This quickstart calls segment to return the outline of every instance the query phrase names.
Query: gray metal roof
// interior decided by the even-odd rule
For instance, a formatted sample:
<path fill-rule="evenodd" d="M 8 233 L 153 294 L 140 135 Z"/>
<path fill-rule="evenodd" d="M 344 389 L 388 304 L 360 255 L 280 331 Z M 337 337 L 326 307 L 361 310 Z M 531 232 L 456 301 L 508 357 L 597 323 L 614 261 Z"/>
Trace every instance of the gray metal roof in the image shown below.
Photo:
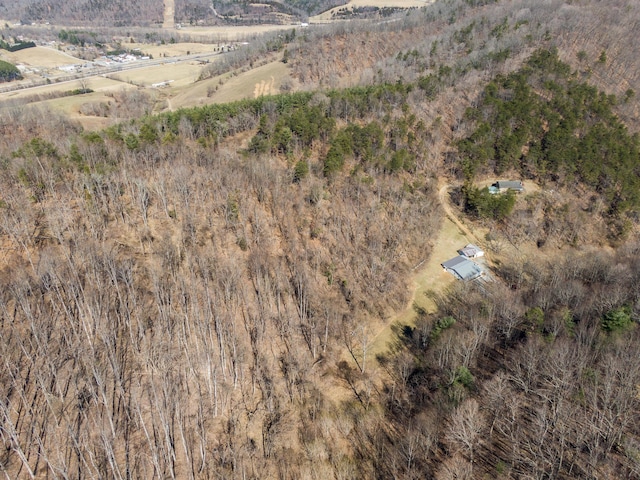
<path fill-rule="evenodd" d="M 455 267 L 460 264 L 468 261 L 469 260 L 464 257 L 459 255 L 451 259 L 446 261 L 441 264 L 443 268 L 450 269 L 454 268 Z"/>
<path fill-rule="evenodd" d="M 509 189 L 522 190 L 524 189 L 523 185 L 521 181 L 498 181 L 497 183 L 496 181 L 496 186 L 500 189 Z"/>
<path fill-rule="evenodd" d="M 480 276 L 483 274 L 482 268 L 474 262 L 462 256 L 457 256 L 441 264 L 444 268 L 458 278 L 464 280 L 471 280 Z"/>

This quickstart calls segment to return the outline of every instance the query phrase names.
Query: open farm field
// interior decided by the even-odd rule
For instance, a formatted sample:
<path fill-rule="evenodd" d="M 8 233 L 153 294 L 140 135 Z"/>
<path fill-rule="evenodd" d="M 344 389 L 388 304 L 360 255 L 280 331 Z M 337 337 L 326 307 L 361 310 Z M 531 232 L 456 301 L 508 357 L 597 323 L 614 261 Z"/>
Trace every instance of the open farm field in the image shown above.
<path fill-rule="evenodd" d="M 166 88 L 162 89 L 170 109 L 186 108 L 200 106 L 213 103 L 222 103 L 257 97 L 261 95 L 271 95 L 280 93 L 280 87 L 288 75 L 288 70 L 285 64 L 279 61 L 274 61 L 246 72 L 235 75 L 227 74 L 187 85 L 182 85 L 178 82 L 172 83 Z"/>
<path fill-rule="evenodd" d="M 152 98 L 160 97 L 152 84 L 171 81 L 163 91 L 162 98 L 171 106 L 170 98 L 174 95 L 174 88 L 184 88 L 189 92 L 187 96 L 192 105 L 202 104 L 194 98 L 201 96 L 206 98 L 207 92 L 206 87 L 192 92 L 192 88 L 205 64 L 195 61 L 172 62 L 168 60 L 166 64 L 143 66 L 139 68 L 118 72 L 104 76 L 87 76 L 83 81 L 74 80 L 7 92 L 0 94 L 0 106 L 10 107 L 29 104 L 65 113 L 75 120 L 79 120 L 86 129 L 95 129 L 108 125 L 111 119 L 83 115 L 79 113 L 82 105 L 86 103 L 109 103 L 109 98 L 104 95 L 123 91 L 142 88 L 146 89 Z M 89 88 L 95 92 L 89 94 L 63 97 L 59 97 L 62 93 L 81 88 Z M 255 85 L 251 85 L 247 95 L 251 96 Z M 28 83 L 33 74 L 28 74 L 24 81 Z M 35 62 L 39 61 L 37 57 L 31 54 L 30 58 Z M 23 53 L 34 49 L 26 49 L 15 54 Z M 179 50 L 172 50 L 175 55 L 179 55 Z M 185 53 L 192 45 L 184 47 Z M 55 56 L 59 61 L 64 56 Z"/>
<path fill-rule="evenodd" d="M 82 60 L 68 54 L 48 47 L 37 46 L 37 47 L 20 50 L 16 52 L 10 52 L 3 50 L 0 51 L 0 58 L 13 64 L 22 64 L 36 68 L 54 68 L 65 65 L 71 65 L 84 62 Z"/>
<path fill-rule="evenodd" d="M 434 0 L 353 0 L 348 3 L 326 11 L 309 19 L 311 23 L 316 22 L 321 22 L 323 23 L 334 19 L 333 14 L 339 10 L 352 10 L 355 8 L 369 7 L 388 8 L 420 8 L 434 2 Z"/>
<path fill-rule="evenodd" d="M 3 107 L 11 108 L 14 104 L 21 105 L 26 101 L 45 110 L 60 112 L 72 119 L 80 122 L 86 130 L 96 130 L 107 127 L 113 123 L 114 119 L 105 117 L 89 116 L 80 113 L 81 107 L 86 104 L 108 104 L 114 101 L 111 95 L 125 91 L 135 90 L 140 88 L 131 84 L 100 76 L 84 79 L 84 84 L 78 80 L 54 84 L 0 94 L 0 113 Z M 55 98 L 47 98 L 62 92 L 83 88 L 84 87 L 94 91 L 88 94 L 66 96 Z"/>
<path fill-rule="evenodd" d="M 345 7 L 362 7 L 371 6 L 381 8 L 385 7 L 394 8 L 394 7 L 403 8 L 422 7 L 433 2 L 433 0 L 351 0 Z"/>
<path fill-rule="evenodd" d="M 219 28 L 209 31 L 208 36 L 220 34 L 220 38 L 225 38 L 218 44 L 191 42 L 156 45 L 141 43 L 126 43 L 126 49 L 139 49 L 142 53 L 151 55 L 156 62 L 166 60 L 162 65 L 145 65 L 99 76 L 86 76 L 83 81 L 75 80 L 57 83 L 55 79 L 65 74 L 58 67 L 84 62 L 68 54 L 51 48 L 43 47 L 30 48 L 13 53 L 3 52 L 2 58 L 11 63 L 25 65 L 31 69 L 24 74 L 24 83 L 43 81 L 42 75 L 48 75 L 52 83 L 46 85 L 7 92 L 0 94 L 0 104 L 6 107 L 22 106 L 26 103 L 64 112 L 87 128 L 100 128 L 107 121 L 102 117 L 92 117 L 79 113 L 84 103 L 100 104 L 106 101 L 104 94 L 135 88 L 149 89 L 151 97 L 162 102 L 155 106 L 154 110 L 170 109 L 231 101 L 279 93 L 283 79 L 287 77 L 287 67 L 281 62 L 273 62 L 239 74 L 229 74 L 202 82 L 197 81 L 207 64 L 220 58 L 218 49 L 228 42 L 236 41 L 242 35 L 253 35 L 261 31 L 272 30 L 274 26 L 257 27 Z M 94 93 L 79 96 L 52 98 L 65 92 L 84 87 L 92 89 Z M 211 53 L 211 57 L 206 59 L 173 61 L 176 57 Z M 151 85 L 169 81 L 160 94 Z"/>
<path fill-rule="evenodd" d="M 226 80 L 224 82 L 211 97 L 211 101 L 215 103 L 220 103 L 239 100 L 247 98 L 256 98 L 262 95 L 272 95 L 280 93 L 280 87 L 285 79 L 288 75 L 288 70 L 285 64 L 279 61 L 274 61 L 263 66 L 255 68 L 251 70 L 232 77 L 225 75 Z M 194 99 L 188 95 L 184 98 L 191 99 L 185 103 L 184 107 L 194 100 Z M 215 83 L 219 85 L 219 78 Z M 179 100 L 180 96 L 175 99 Z"/>
<path fill-rule="evenodd" d="M 109 99 L 106 95 L 118 91 L 143 88 L 156 98 L 166 102 L 162 108 L 174 109 L 205 105 L 211 103 L 221 103 L 280 93 L 280 87 L 288 77 L 288 67 L 280 61 L 275 61 L 236 75 L 227 74 L 203 81 L 197 81 L 203 66 L 196 61 L 191 62 L 171 63 L 114 73 L 105 77 L 101 76 L 88 77 L 84 81 L 84 86 L 95 91 L 90 94 L 49 99 L 45 97 L 72 90 L 82 88 L 83 84 L 77 80 L 10 92 L 0 94 L 0 101 L 10 104 L 11 100 L 20 100 L 31 99 L 31 104 L 62 112 L 79 121 L 88 129 L 100 128 L 108 124 L 108 119 L 83 115 L 79 113 L 81 106 L 86 103 L 108 103 Z M 171 82 L 161 89 L 152 88 L 153 83 Z"/>
<path fill-rule="evenodd" d="M 57 92 L 62 92 L 82 88 L 82 83 L 78 80 L 74 80 L 68 82 L 56 83 L 28 89 L 9 92 L 0 95 L 0 102 L 4 100 L 28 98 L 39 95 L 45 96 L 45 95 Z M 85 83 L 86 88 L 90 88 L 96 92 L 105 92 L 112 91 L 123 88 L 136 88 L 132 85 L 123 84 L 123 82 L 100 76 L 86 78 Z M 87 94 L 82 98 L 87 98 Z"/>
<path fill-rule="evenodd" d="M 141 86 L 150 87 L 156 83 L 172 81 L 171 86 L 184 86 L 189 85 L 196 81 L 203 67 L 196 62 L 189 62 L 175 63 L 171 62 L 163 65 L 153 66 L 120 72 L 109 75 L 110 78 L 124 82 L 131 83 Z"/>
<path fill-rule="evenodd" d="M 151 45 L 147 43 L 133 43 L 127 44 L 127 48 L 132 50 L 137 49 L 146 54 L 150 55 L 154 58 L 169 57 L 192 54 L 211 53 L 215 53 L 218 46 L 207 43 L 184 42 L 182 43 Z"/>
<path fill-rule="evenodd" d="M 192 27 L 183 27 L 178 31 L 182 34 L 189 34 L 193 40 L 197 40 L 213 42 L 248 41 L 256 35 L 277 31 L 288 30 L 297 26 L 295 23 L 291 25 L 260 25 L 238 26 L 214 26 Z"/>

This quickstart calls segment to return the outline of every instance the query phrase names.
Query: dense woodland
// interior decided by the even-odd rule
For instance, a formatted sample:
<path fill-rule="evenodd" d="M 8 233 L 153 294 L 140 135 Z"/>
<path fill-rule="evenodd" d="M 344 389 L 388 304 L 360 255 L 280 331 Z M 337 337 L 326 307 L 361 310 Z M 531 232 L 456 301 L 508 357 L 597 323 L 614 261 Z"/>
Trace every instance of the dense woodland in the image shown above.
<path fill-rule="evenodd" d="M 12 2 L 3 2 L 0 6 L 0 18 L 11 20 L 18 20 L 25 24 L 47 22 L 59 25 L 90 25 L 102 27 L 135 26 L 147 26 L 162 23 L 163 17 L 164 1 L 141 0 L 136 2 L 91 0 L 54 1 L 32 0 L 19 0 Z M 186 22 L 208 19 L 213 17 L 213 13 L 210 8 L 211 2 L 200 0 L 176 0 L 174 11 L 177 22 Z"/>
<path fill-rule="evenodd" d="M 156 23 L 162 23 L 163 7 L 163 2 L 144 0 L 133 2 L 129 2 L 121 0 L 112 1 L 94 0 L 51 1 L 33 0 L 19 0 L 0 4 L 0 18 L 13 21 L 17 20 L 25 24 L 50 22 L 51 24 L 68 25 L 96 24 L 102 26 L 114 26 L 136 25 L 145 26 Z"/>
<path fill-rule="evenodd" d="M 58 25 L 76 25 L 103 27 L 136 26 L 141 27 L 162 24 L 164 1 L 139 0 L 135 2 L 94 0 L 16 0 L 0 3 L 0 18 L 14 21 L 18 20 L 25 24 L 49 22 Z M 233 0 L 214 1 L 208 0 L 174 0 L 174 18 L 177 23 L 192 24 L 213 24 L 222 22 L 251 23 L 261 19 L 267 20 L 269 16 L 256 14 L 261 10 L 265 13 L 278 12 L 291 15 L 293 19 L 305 19 L 310 15 L 314 15 L 346 3 L 344 0 L 289 0 L 260 2 L 261 8 L 256 7 L 257 2 L 252 2 Z"/>
<path fill-rule="evenodd" d="M 640 204 L 640 142 L 637 134 L 630 135 L 626 127 L 614 114 L 611 108 L 619 102 L 626 103 L 635 95 L 630 88 L 620 100 L 614 95 L 608 95 L 571 76 L 569 65 L 559 61 L 556 50 L 535 51 L 522 69 L 507 76 L 499 76 L 486 86 L 478 105 L 467 110 L 464 118 L 477 126 L 472 134 L 457 143 L 460 157 L 459 174 L 467 180 L 463 190 L 467 210 L 475 212 L 482 216 L 505 216 L 510 208 L 499 209 L 503 205 L 513 205 L 514 196 L 506 196 L 504 201 L 473 186 L 473 181 L 479 171 L 490 172 L 501 175 L 508 171 L 517 171 L 520 178 L 532 178 L 541 184 L 572 185 L 577 181 L 596 191 L 609 220 L 619 220 L 629 210 L 636 210 Z"/>
<path fill-rule="evenodd" d="M 147 98 L 120 100 L 130 119 L 99 132 L 88 132 L 54 113 L 25 108 L 3 110 L 0 118 L 0 471 L 7 478 L 610 478 L 640 478 L 640 365 L 638 361 L 640 294 L 637 176 L 639 64 L 611 39 L 638 23 L 640 9 L 630 1 L 583 2 L 440 2 L 383 24 L 362 22 L 291 35 L 278 44 L 304 91 L 151 116 Z M 459 284 L 433 295 L 436 312 L 417 309 L 416 325 L 397 325 L 389 352 L 371 358 L 372 335 L 409 301 L 412 270 L 429 257 L 443 219 L 438 190 L 443 183 L 461 185 L 450 193 L 468 223 L 490 230 L 484 241 L 494 260 L 493 282 Z M 499 206 L 479 204 L 471 182 L 496 173 L 534 181 L 544 188 Z M 256 51 L 235 53 L 237 64 L 251 61 Z"/>

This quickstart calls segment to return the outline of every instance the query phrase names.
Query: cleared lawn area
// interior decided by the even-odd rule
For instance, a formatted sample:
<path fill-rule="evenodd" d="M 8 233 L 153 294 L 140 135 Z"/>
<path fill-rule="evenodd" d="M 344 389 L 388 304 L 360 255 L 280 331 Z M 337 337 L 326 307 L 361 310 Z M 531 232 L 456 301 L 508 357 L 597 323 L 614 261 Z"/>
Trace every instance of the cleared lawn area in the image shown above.
<path fill-rule="evenodd" d="M 386 321 L 384 326 L 375 336 L 370 346 L 369 362 L 374 362 L 376 354 L 383 353 L 388 349 L 390 342 L 394 340 L 394 334 L 391 327 L 394 323 L 413 326 L 417 315 L 413 307 L 414 304 L 431 313 L 436 312 L 436 306 L 432 299 L 425 295 L 428 291 L 441 292 L 448 286 L 457 281 L 451 274 L 442 270 L 441 263 L 456 256 L 457 250 L 469 243 L 477 243 L 481 245 L 486 242 L 478 240 L 485 238 L 488 230 L 477 225 L 470 225 L 461 218 L 450 204 L 448 196 L 450 185 L 443 185 L 440 189 L 439 193 L 444 212 L 442 227 L 434 244 L 433 250 L 429 258 L 415 274 L 412 280 L 413 295 L 411 300 L 404 310 L 398 312 Z M 517 247 L 507 242 L 501 242 L 501 252 L 499 256 L 506 256 L 510 258 L 517 258 L 531 256 L 538 258 L 544 254 L 533 245 L 521 245 Z M 531 193 L 541 190 L 533 181 L 524 182 L 526 192 Z M 491 266 L 495 253 L 495 245 L 486 254 L 485 265 Z M 476 184 L 480 187 L 491 185 L 496 179 L 483 179 Z"/>
<path fill-rule="evenodd" d="M 415 325 L 416 313 L 413 307 L 414 303 L 428 312 L 435 312 L 436 307 L 433 301 L 425 294 L 430 291 L 440 292 L 456 281 L 452 275 L 442 269 L 441 263 L 457 255 L 457 250 L 472 241 L 448 217 L 444 216 L 441 229 L 435 243 L 429 259 L 421 266 L 412 279 L 413 295 L 409 303 L 404 310 L 398 312 L 387 321 L 385 326 L 375 336 L 370 346 L 369 362 L 375 362 L 375 355 L 388 351 L 389 343 L 395 338 L 391 326 L 395 323 L 411 326 Z"/>

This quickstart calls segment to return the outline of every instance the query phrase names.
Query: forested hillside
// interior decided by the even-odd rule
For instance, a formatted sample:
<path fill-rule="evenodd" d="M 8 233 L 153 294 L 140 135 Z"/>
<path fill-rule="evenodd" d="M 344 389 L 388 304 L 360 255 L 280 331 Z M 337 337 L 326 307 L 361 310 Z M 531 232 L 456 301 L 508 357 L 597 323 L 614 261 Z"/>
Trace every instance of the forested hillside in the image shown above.
<path fill-rule="evenodd" d="M 18 20 L 26 24 L 34 22 L 48 22 L 61 25 L 91 25 L 111 27 L 132 25 L 145 26 L 162 23 L 163 1 L 142 0 L 134 2 L 119 0 L 113 1 L 89 0 L 53 1 L 31 0 L 19 0 L 12 2 L 3 2 L 0 6 L 0 18 L 11 20 Z"/>
<path fill-rule="evenodd" d="M 402 120 L 403 89 L 379 87 L 385 98 L 375 99 L 369 89 L 326 95 L 297 95 L 181 112 L 98 134 L 83 134 L 62 123 L 53 137 L 50 123 L 22 116 L 2 125 L 4 156 L 2 230 L 7 252 L 3 274 L 2 348 L 3 468 L 14 474 L 69 472 L 78 476 L 232 476 L 243 472 L 264 478 L 333 468 L 327 460 L 293 458 L 287 451 L 299 451 L 309 439 L 299 438 L 307 423 L 333 413 L 333 395 L 344 396 L 336 380 L 323 380 L 348 348 L 359 361 L 366 361 L 359 347 L 387 309 L 400 307 L 407 297 L 406 273 L 429 253 L 429 238 L 440 220 L 432 181 L 424 175 L 424 161 L 416 151 L 411 177 L 386 167 L 398 149 L 383 137 L 370 164 L 346 158 L 343 172 L 323 173 L 323 147 L 346 122 L 357 124 L 377 110 L 397 110 L 393 124 Z M 256 138 L 271 131 L 279 139 L 263 144 L 252 140 L 246 153 L 232 148 L 233 139 L 259 126 Z M 326 437 L 327 446 L 348 461 L 348 454 Z M 10 134 L 17 120 L 30 135 Z"/>
<path fill-rule="evenodd" d="M 145 26 L 162 24 L 164 1 L 141 0 L 130 2 L 120 0 L 112 1 L 88 0 L 17 0 L 0 4 L 0 18 L 15 20 L 19 20 L 26 24 L 33 22 L 48 22 L 59 25 L 108 27 L 129 26 Z M 259 10 L 287 13 L 295 18 L 306 19 L 307 17 L 346 3 L 344 0 L 286 0 L 255 3 L 234 0 L 230 1 L 213 2 L 209 0 L 175 0 L 174 12 L 176 23 L 195 24 L 200 22 L 211 24 L 222 21 L 228 16 L 228 20 L 235 23 L 252 22 L 258 21 L 258 15 L 253 15 Z M 243 14 L 247 17 L 244 21 Z"/>
<path fill-rule="evenodd" d="M 557 46 L 560 60 L 568 64 L 593 86 L 608 93 L 623 95 L 630 88 L 636 93 L 640 87 L 640 68 L 634 58 L 634 51 L 623 39 L 633 37 L 640 13 L 635 3 L 624 0 L 569 2 L 558 0 L 543 2 L 512 1 L 506 2 L 460 0 L 440 2 L 392 22 L 338 24 L 331 30 L 317 30 L 306 32 L 303 41 L 289 47 L 289 59 L 298 77 L 304 84 L 333 86 L 376 83 L 382 81 L 415 80 L 422 76 L 440 75 L 442 82 L 433 85 L 433 93 L 442 92 L 448 85 L 456 88 L 444 93 L 453 95 L 446 103 L 457 105 L 472 101 L 479 93 L 478 88 L 497 73 L 512 71 L 537 48 Z M 637 117 L 637 102 L 633 102 L 630 117 Z"/>
<path fill-rule="evenodd" d="M 265 41 L 271 53 L 281 52 L 302 91 L 149 115 L 90 133 L 54 112 L 25 108 L 0 111 L 0 470 L 7 478 L 464 478 L 640 478 L 640 327 L 640 282 L 637 181 L 640 165 L 637 113 L 638 59 L 612 40 L 619 32 L 630 32 L 640 15 L 637 4 L 611 0 L 562 3 L 444 1 L 389 21 L 348 23 L 326 29 L 307 29 Z M 416 322 L 393 325 L 393 340 L 385 352 L 372 356 L 374 337 L 412 297 L 411 276 L 430 258 L 443 223 L 442 204 L 459 216 L 487 250 L 491 271 L 485 282 L 457 282 L 444 290 L 433 279 L 431 312 L 415 306 Z M 480 207 L 480 182 L 499 176 L 525 179 L 538 187 L 535 192 L 508 196 L 508 209 Z M 228 69 L 250 64 L 264 51 L 256 47 L 228 54 Z"/>
<path fill-rule="evenodd" d="M 597 198 L 611 228 L 610 235 L 620 235 L 628 211 L 636 211 L 640 205 L 640 142 L 637 134 L 631 135 L 611 110 L 619 101 L 626 105 L 634 95 L 631 89 L 619 100 L 613 95 L 607 95 L 571 76 L 569 66 L 558 60 L 557 51 L 535 51 L 522 69 L 507 76 L 499 76 L 487 85 L 477 107 L 468 109 L 463 118 L 477 127 L 470 135 L 457 143 L 460 160 L 458 174 L 466 179 L 462 189 L 466 210 L 481 216 L 496 216 L 491 206 L 496 200 L 487 189 L 481 190 L 472 185 L 478 174 L 492 173 L 497 175 L 517 171 L 520 178 L 531 178 L 543 185 L 552 184 L 572 189 L 575 184 L 585 185 L 599 193 L 591 202 Z M 587 209 L 594 209 L 593 202 Z"/>

